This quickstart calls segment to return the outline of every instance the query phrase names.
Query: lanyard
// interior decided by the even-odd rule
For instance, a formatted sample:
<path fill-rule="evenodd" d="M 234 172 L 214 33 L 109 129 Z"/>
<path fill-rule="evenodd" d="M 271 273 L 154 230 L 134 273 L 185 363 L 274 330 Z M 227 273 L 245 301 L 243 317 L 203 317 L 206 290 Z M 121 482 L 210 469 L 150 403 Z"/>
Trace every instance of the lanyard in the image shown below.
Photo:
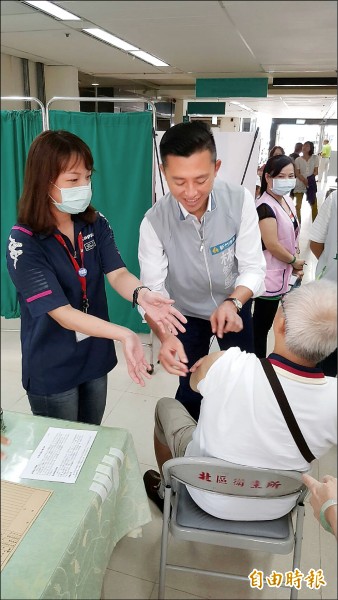
<path fill-rule="evenodd" d="M 299 224 L 297 219 L 295 215 L 290 207 L 288 203 L 285 199 L 284 196 L 282 197 L 288 207 L 290 212 L 288 213 L 279 201 L 270 194 L 268 193 L 270 192 L 266 192 L 269 196 L 276 200 L 280 206 L 288 216 L 293 224 L 295 221 L 297 225 L 297 229 L 299 226 Z"/>
<path fill-rule="evenodd" d="M 89 303 L 86 292 L 86 279 L 87 271 L 84 267 L 84 248 L 82 232 L 79 232 L 77 240 L 80 254 L 81 267 L 75 258 L 70 251 L 63 237 L 59 234 L 54 234 L 54 236 L 57 240 L 66 250 L 69 256 L 73 266 L 76 272 L 81 286 L 82 292 L 82 309 L 86 314 L 89 307 Z"/>

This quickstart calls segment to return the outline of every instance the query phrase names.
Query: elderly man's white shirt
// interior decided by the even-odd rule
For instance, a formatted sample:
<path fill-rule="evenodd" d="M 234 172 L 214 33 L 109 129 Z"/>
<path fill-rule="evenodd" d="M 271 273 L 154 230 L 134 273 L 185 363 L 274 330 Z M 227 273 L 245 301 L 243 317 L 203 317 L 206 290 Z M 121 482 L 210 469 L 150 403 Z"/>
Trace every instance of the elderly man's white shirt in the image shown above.
<path fill-rule="evenodd" d="M 186 450 L 187 456 L 211 456 L 246 466 L 303 471 L 309 470 L 309 465 L 300 453 L 293 439 L 259 360 L 254 354 L 248 354 L 235 347 L 225 352 L 211 367 L 206 376 L 197 386 L 202 395 L 201 412 L 193 438 Z M 325 377 L 317 379 L 295 374 L 283 368 L 275 367 L 285 393 L 300 428 L 313 454 L 318 458 L 327 452 L 337 441 L 337 391 L 335 378 Z M 202 509 L 216 517 L 243 520 L 275 519 L 286 513 L 294 506 L 294 497 L 264 500 L 257 499 L 233 498 L 189 488 L 190 495 Z"/>

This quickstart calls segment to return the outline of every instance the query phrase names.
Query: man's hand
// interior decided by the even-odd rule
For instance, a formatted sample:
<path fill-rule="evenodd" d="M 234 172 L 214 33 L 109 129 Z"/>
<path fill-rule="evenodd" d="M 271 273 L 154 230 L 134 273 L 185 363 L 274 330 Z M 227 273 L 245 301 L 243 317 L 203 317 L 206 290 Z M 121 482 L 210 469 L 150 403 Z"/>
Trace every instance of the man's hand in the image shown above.
<path fill-rule="evenodd" d="M 174 300 L 164 297 L 160 292 L 153 292 L 145 288 L 144 288 L 139 291 L 138 303 L 144 310 L 147 315 L 158 325 L 162 333 L 166 333 L 167 327 L 172 334 L 177 335 L 178 331 L 184 333 L 185 329 L 181 323 L 186 323 L 187 319 L 175 308 L 173 306 Z"/>
<path fill-rule="evenodd" d="M 218 338 L 223 338 L 223 333 L 234 332 L 240 332 L 243 328 L 243 323 L 241 317 L 237 314 L 237 310 L 235 305 L 231 302 L 223 302 L 212 314 L 210 318 L 211 326 L 213 334 L 216 334 Z"/>
<path fill-rule="evenodd" d="M 163 342 L 158 357 L 160 362 L 167 372 L 179 376 L 185 376 L 188 372 L 188 368 L 186 364 L 188 361 L 187 357 L 185 353 L 183 345 L 179 339 L 173 335 L 169 335 Z"/>
<path fill-rule="evenodd" d="M 196 371 L 201 365 L 205 357 L 201 357 L 203 358 L 198 359 L 190 369 L 191 374 L 192 373 L 196 372 Z"/>

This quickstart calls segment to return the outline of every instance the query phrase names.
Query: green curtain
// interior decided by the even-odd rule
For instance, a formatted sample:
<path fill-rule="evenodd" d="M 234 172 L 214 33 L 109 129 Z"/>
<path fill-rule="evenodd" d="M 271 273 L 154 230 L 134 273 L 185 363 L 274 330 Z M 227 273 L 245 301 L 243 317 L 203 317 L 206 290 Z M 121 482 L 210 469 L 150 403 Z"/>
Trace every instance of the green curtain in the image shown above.
<path fill-rule="evenodd" d="M 42 119 L 40 110 L 30 111 L 1 111 L 1 316 L 8 318 L 15 318 L 20 316 L 20 310 L 16 292 L 8 274 L 5 256 L 9 233 L 17 218 L 17 203 L 22 191 L 25 162 L 30 145 L 36 136 L 42 132 Z"/>
<path fill-rule="evenodd" d="M 129 271 L 139 277 L 139 268 L 137 255 L 140 223 L 147 209 L 151 206 L 152 198 L 152 116 L 150 112 L 134 113 L 94 113 L 55 111 L 49 111 L 50 129 L 62 129 L 70 131 L 80 137 L 90 146 L 94 159 L 94 172 L 92 180 L 93 194 L 92 203 L 109 221 L 114 231 L 116 242 L 122 257 Z M 136 309 L 132 310 L 130 302 L 123 299 L 107 285 L 107 292 L 110 320 L 118 324 L 126 326 L 136 332 L 149 332 L 148 326 L 143 324 L 140 316 Z M 9 229 L 15 220 L 16 197 L 11 215 L 13 216 Z M 6 316 L 18 316 L 7 312 Z"/>

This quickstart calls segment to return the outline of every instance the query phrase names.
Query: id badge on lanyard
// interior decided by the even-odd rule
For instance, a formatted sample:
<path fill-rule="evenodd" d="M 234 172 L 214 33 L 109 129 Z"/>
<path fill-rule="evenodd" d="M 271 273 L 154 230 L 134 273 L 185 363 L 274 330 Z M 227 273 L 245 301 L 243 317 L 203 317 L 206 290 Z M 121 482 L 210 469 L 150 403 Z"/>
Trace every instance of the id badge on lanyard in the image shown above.
<path fill-rule="evenodd" d="M 82 294 L 82 311 L 87 314 L 89 306 L 89 301 L 87 295 L 87 283 L 86 278 L 87 274 L 87 270 L 84 266 L 84 248 L 82 232 L 79 232 L 78 237 L 78 245 L 80 253 L 80 259 L 81 263 L 80 265 L 70 251 L 63 237 L 59 234 L 54 234 L 54 236 L 60 244 L 64 247 L 67 252 L 78 277 L 81 286 Z M 88 335 L 80 332 L 75 331 L 77 343 L 89 337 Z"/>

